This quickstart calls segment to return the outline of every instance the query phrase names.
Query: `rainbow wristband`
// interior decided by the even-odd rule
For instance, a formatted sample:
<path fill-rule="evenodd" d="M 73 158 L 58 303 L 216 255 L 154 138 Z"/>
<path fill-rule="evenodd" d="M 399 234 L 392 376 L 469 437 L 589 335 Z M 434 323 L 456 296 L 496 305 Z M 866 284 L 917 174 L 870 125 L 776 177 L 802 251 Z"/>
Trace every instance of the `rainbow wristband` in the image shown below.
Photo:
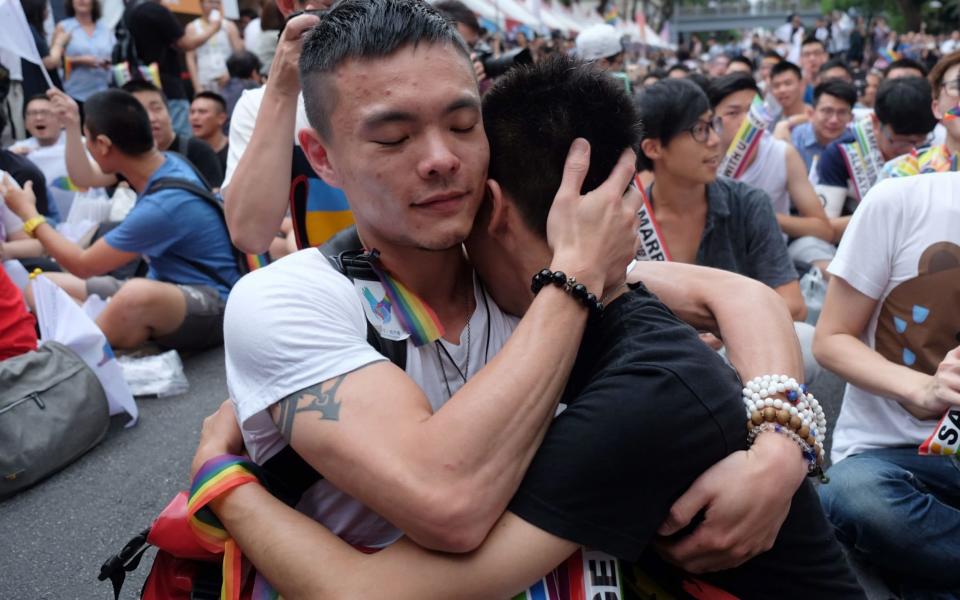
<path fill-rule="evenodd" d="M 242 581 L 242 555 L 240 550 L 211 509 L 207 506 L 211 501 L 232 489 L 243 484 L 260 481 L 259 467 L 244 457 L 224 454 L 206 461 L 194 477 L 187 505 L 187 513 L 191 529 L 201 545 L 210 551 L 216 553 L 223 552 L 223 581 L 221 591 L 221 600 L 238 600 Z"/>

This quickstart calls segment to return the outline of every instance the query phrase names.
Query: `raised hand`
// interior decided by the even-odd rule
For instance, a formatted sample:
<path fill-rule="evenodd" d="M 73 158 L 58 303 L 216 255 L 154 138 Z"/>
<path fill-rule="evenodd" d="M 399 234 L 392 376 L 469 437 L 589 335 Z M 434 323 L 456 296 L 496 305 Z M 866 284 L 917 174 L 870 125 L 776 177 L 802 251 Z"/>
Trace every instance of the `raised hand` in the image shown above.
<path fill-rule="evenodd" d="M 295 96 L 300 93 L 299 61 L 302 50 L 302 38 L 305 32 L 317 24 L 320 20 L 316 15 L 305 13 L 289 19 L 281 33 L 274 58 L 270 68 L 267 85 L 284 94 Z"/>

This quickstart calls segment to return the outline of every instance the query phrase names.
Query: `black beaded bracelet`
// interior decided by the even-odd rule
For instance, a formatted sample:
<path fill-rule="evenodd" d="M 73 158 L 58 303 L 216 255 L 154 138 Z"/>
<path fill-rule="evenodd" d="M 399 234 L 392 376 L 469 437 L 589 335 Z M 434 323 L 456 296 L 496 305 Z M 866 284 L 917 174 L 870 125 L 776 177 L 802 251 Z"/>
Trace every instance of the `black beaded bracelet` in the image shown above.
<path fill-rule="evenodd" d="M 561 288 L 588 309 L 592 317 L 598 317 L 602 312 L 604 307 L 602 302 L 581 283 L 576 282 L 575 277 L 567 277 L 562 271 L 551 271 L 545 268 L 533 276 L 531 290 L 535 295 L 545 286 L 551 284 Z"/>

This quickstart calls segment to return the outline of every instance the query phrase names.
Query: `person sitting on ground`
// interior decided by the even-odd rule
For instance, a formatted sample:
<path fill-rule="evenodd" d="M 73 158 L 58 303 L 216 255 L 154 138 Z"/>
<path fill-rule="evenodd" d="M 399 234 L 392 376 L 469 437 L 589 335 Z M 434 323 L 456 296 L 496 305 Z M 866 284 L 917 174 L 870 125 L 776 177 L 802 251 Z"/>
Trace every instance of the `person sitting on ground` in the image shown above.
<path fill-rule="evenodd" d="M 776 127 L 784 127 L 789 130 L 805 122 L 808 118 L 807 111 L 808 106 L 804 101 L 804 91 L 801 70 L 794 64 L 785 60 L 771 66 L 769 92 L 773 97 L 782 110 Z"/>
<path fill-rule="evenodd" d="M 765 192 L 771 201 L 780 228 L 788 238 L 815 237 L 832 242 L 833 234 L 822 206 L 809 180 L 801 157 L 791 145 L 765 132 L 761 132 L 761 138 L 754 151 L 747 159 L 738 180 Z M 708 95 L 719 126 L 720 147 L 730 152 L 738 132 L 751 109 L 751 104 L 759 94 L 759 90 L 752 76 L 736 73 L 713 81 L 708 89 Z"/>
<path fill-rule="evenodd" d="M 802 70 L 804 90 L 803 97 L 803 102 L 808 105 L 812 103 L 813 99 L 813 88 L 819 83 L 820 71 L 821 67 L 829 60 L 829 55 L 824 41 L 812 36 L 805 39 L 801 44 L 800 65 Z"/>
<path fill-rule="evenodd" d="M 690 73 L 691 69 L 682 63 L 676 63 L 668 68 L 666 72 L 666 78 L 671 78 L 682 79 L 687 77 Z"/>
<path fill-rule="evenodd" d="M 204 141 L 180 135 L 174 132 L 164 94 L 150 82 L 138 80 L 129 82 L 122 88 L 133 95 L 143 106 L 149 116 L 151 129 L 157 149 L 161 152 L 173 151 L 179 154 L 201 174 L 208 185 L 217 189 L 223 181 L 223 173 L 216 155 L 211 147 Z M 116 185 L 118 181 L 116 175 L 102 172 L 95 161 L 90 159 L 84 151 L 78 108 L 74 101 L 58 90 L 49 90 L 48 94 L 67 133 L 66 163 L 70 177 L 76 185 L 84 187 L 108 187 Z"/>
<path fill-rule="evenodd" d="M 24 108 L 24 120 L 31 137 L 15 144 L 6 150 L 0 150 L 0 171 L 6 171 L 21 187 L 31 180 L 36 192 L 39 213 L 57 223 L 62 217 L 55 202 L 49 197 L 47 185 L 48 180 L 43 171 L 31 158 L 30 154 L 37 152 L 42 148 L 53 148 L 62 141 L 57 119 L 50 112 L 49 103 L 40 101 L 43 96 L 36 96 L 26 101 Z"/>
<path fill-rule="evenodd" d="M 80 302 L 92 293 L 111 300 L 96 321 L 113 348 L 133 348 L 149 340 L 174 349 L 199 349 L 222 344 L 222 320 L 226 297 L 240 274 L 219 209 L 186 189 L 149 190 L 163 178 L 182 179 L 200 187 L 205 184 L 185 160 L 174 153 L 160 153 L 156 148 L 146 111 L 136 97 L 122 90 L 108 90 L 87 98 L 84 129 L 88 151 L 104 174 L 121 174 L 139 195 L 136 204 L 123 222 L 85 250 L 60 235 L 37 211 L 36 199 L 30 182 L 21 190 L 6 189 L 5 203 L 24 222 L 25 233 L 39 240 L 48 253 L 69 274 L 51 273 L 48 277 Z M 122 281 L 103 275 L 139 257 L 149 258 L 150 268 L 146 277 Z"/>
<path fill-rule="evenodd" d="M 229 133 L 229 118 L 232 114 L 235 106 L 244 90 L 253 89 L 262 86 L 262 78 L 260 74 L 261 66 L 259 59 L 251 52 L 244 50 L 231 54 L 227 61 L 227 67 L 230 78 L 220 92 L 226 104 L 227 121 L 224 125 L 224 133 Z"/>
<path fill-rule="evenodd" d="M 27 309 L 21 292 L 10 278 L 4 266 L 3 246 L 0 242 L 0 361 L 36 350 L 38 341 L 35 318 Z"/>
<path fill-rule="evenodd" d="M 917 61 L 909 58 L 900 58 L 890 63 L 887 67 L 883 69 L 883 76 L 885 80 L 901 78 L 926 78 L 928 73 L 927 69 L 924 65 Z"/>
<path fill-rule="evenodd" d="M 853 84 L 854 79 L 853 72 L 843 58 L 835 58 L 827 61 L 820 68 L 818 74 L 818 84 L 830 80 L 838 79 L 848 83 Z M 815 85 L 813 96 L 810 103 L 815 103 L 816 87 Z"/>
<path fill-rule="evenodd" d="M 860 155 L 866 162 L 850 160 L 841 140 L 833 141 L 821 155 L 817 168 L 818 192 L 824 197 L 826 206 L 843 206 L 843 214 L 829 214 L 837 240 L 842 236 L 858 201 L 880 177 L 884 163 L 925 144 L 929 134 L 937 122 L 931 109 L 932 101 L 930 86 L 926 80 L 914 77 L 885 80 L 878 89 L 874 113 L 855 123 L 862 131 L 868 147 L 864 149 L 856 139 Z M 819 260 L 829 260 L 837 250 L 832 244 L 818 244 Z"/>
<path fill-rule="evenodd" d="M 808 313 L 799 287 L 798 275 L 791 259 L 769 197 L 763 191 L 717 175 L 723 151 L 716 129 L 722 120 L 714 117 L 707 95 L 692 82 L 667 80 L 651 86 L 638 100 L 645 129 L 638 166 L 654 171 L 654 180 L 648 194 L 665 249 L 663 255 L 670 260 L 724 269 L 759 280 L 775 290 L 785 301 L 793 317 L 803 350 L 807 381 L 814 380 L 819 370 L 810 350 L 814 328 L 802 322 Z"/>
<path fill-rule="evenodd" d="M 955 598 L 960 582 L 955 558 L 960 552 L 960 476 L 955 455 L 918 455 L 918 446 L 929 437 L 942 433 L 932 440 L 949 443 L 957 425 L 941 429 L 938 422 L 946 410 L 960 408 L 960 250 L 960 173 L 952 172 L 886 180 L 873 187 L 854 214 L 829 269 L 833 273 L 817 328 L 814 349 L 819 362 L 848 381 L 834 435 L 829 485 L 820 488 L 822 502 L 839 538 L 854 556 L 878 568 L 890 587 L 902 598 Z"/>
<path fill-rule="evenodd" d="M 42 171 L 49 186 L 46 190 L 59 217 L 55 216 L 52 220 L 57 221 L 67 217 L 77 190 L 70 180 L 67 172 L 65 159 L 66 137 L 52 104 L 46 95 L 39 95 L 27 100 L 25 107 L 25 124 L 32 137 L 12 145 L 10 150 L 26 157 Z M 51 217 L 49 212 L 44 216 Z"/>
<path fill-rule="evenodd" d="M 889 176 L 896 177 L 958 169 L 957 162 L 960 158 L 960 119 L 957 114 L 960 110 L 960 55 L 959 51 L 940 60 L 930 72 L 929 79 L 933 93 L 932 111 L 944 131 L 944 141 L 923 151 L 915 150 L 884 165 L 884 172 Z"/>
<path fill-rule="evenodd" d="M 752 61 L 748 58 L 742 55 L 737 55 L 730 60 L 730 63 L 727 68 L 727 74 L 742 73 L 752 77 L 754 72 L 754 66 Z"/>
<path fill-rule="evenodd" d="M 220 164 L 221 168 L 225 172 L 229 145 L 228 137 L 224 134 L 223 127 L 227 120 L 227 110 L 226 103 L 222 96 L 214 92 L 205 91 L 197 94 L 191 104 L 190 113 L 190 122 L 194 138 L 207 143 L 214 151 Z"/>
<path fill-rule="evenodd" d="M 857 98 L 856 89 L 853 84 L 841 80 L 829 79 L 817 85 L 814 91 L 813 111 L 809 122 L 799 125 L 790 132 L 790 140 L 803 160 L 808 173 L 815 182 L 816 163 L 821 155 L 832 142 L 839 140 L 843 143 L 848 143 L 853 139 L 851 133 L 847 129 L 852 120 L 853 110 Z"/>
<path fill-rule="evenodd" d="M 673 498 L 705 468 L 735 448 L 745 448 L 742 403 L 736 400 L 740 386 L 715 354 L 699 343 L 695 331 L 681 324 L 645 288 L 619 295 L 604 311 L 603 323 L 587 328 L 563 403 L 564 409 L 552 423 L 512 503 L 480 547 L 466 557 L 429 552 L 405 539 L 376 554 L 364 557 L 254 485 L 237 487 L 214 506 L 233 536 L 258 568 L 288 597 L 365 597 L 390 572 L 392 598 L 476 598 L 509 597 L 568 557 L 581 543 L 624 557 L 639 557 L 650 543 Z M 484 115 L 491 152 L 489 192 L 466 246 L 496 299 L 520 312 L 543 300 L 531 293 L 526 276 L 552 254 L 546 239 L 558 216 L 547 212 L 563 204 L 562 195 L 553 203 L 554 190 L 568 187 L 569 169 L 560 177 L 565 149 L 578 132 L 588 136 L 591 160 L 584 191 L 598 185 L 624 147 L 639 141 L 638 117 L 619 84 L 600 72 L 560 56 L 505 74 L 484 98 Z M 819 511 L 811 484 L 804 484 L 772 550 L 737 568 L 703 577 L 735 593 L 793 598 L 808 593 L 825 598 L 862 598 Z M 217 453 L 239 450 L 239 433 L 229 403 L 208 424 L 194 463 L 198 466 Z M 723 444 L 704 443 L 712 455 L 696 457 L 692 466 L 683 450 L 668 459 L 669 468 L 638 458 L 661 444 L 655 438 L 683 430 L 671 439 L 670 446 L 702 441 L 700 430 L 709 438 L 729 438 Z M 590 551 L 589 558 L 626 587 L 642 584 L 631 569 L 618 567 L 615 559 Z M 769 324 L 790 333 L 789 318 L 775 295 L 761 285 L 743 281 L 750 293 L 761 292 L 780 312 Z M 676 421 L 669 425 L 654 417 L 658 398 L 677 395 Z M 705 410 L 697 391 L 681 390 L 680 381 L 704 380 L 703 393 L 713 397 L 706 409 L 722 423 L 694 416 Z M 647 263 L 639 267 L 656 282 L 664 281 L 654 273 L 682 275 L 690 266 Z M 292 444 L 308 437 L 309 420 L 292 426 Z M 356 402 L 345 383 L 335 402 L 342 398 L 345 425 L 349 403 Z M 233 431 L 229 441 L 209 435 L 215 424 Z M 623 434 L 597 435 L 593 429 L 609 431 L 612 422 L 620 423 Z M 453 413 L 457 395 L 430 418 Z M 317 568 L 301 570 L 305 557 L 311 556 Z M 625 479 L 620 463 L 639 474 Z M 551 591 L 550 598 L 564 597 L 564 589 Z M 468 387 L 496 365 L 492 361 Z M 794 346 L 793 368 L 801 368 Z M 536 157 L 534 166 L 517 159 Z M 242 511 L 249 516 L 241 522 L 234 517 Z M 611 465 L 598 473 L 595 464 Z"/>

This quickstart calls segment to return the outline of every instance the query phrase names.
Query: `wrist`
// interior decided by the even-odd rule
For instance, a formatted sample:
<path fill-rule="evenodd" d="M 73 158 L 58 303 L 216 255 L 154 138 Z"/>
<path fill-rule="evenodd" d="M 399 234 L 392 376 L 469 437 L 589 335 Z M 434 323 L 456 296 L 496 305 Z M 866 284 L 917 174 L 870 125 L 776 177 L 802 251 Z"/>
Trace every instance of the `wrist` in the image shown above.
<path fill-rule="evenodd" d="M 783 478 L 786 485 L 792 485 L 795 490 L 801 483 L 808 473 L 808 461 L 797 444 L 786 436 L 768 430 L 759 434 L 751 447 L 750 451 L 766 474 Z"/>
<path fill-rule="evenodd" d="M 568 275 L 568 277 L 575 277 L 577 282 L 581 283 L 591 292 L 595 294 L 598 298 L 602 296 L 604 292 L 604 280 L 603 273 L 598 271 L 594 266 L 590 266 L 582 265 L 582 260 L 568 259 L 561 255 L 554 257 L 550 264 L 549 269 L 552 271 L 560 271 Z"/>

